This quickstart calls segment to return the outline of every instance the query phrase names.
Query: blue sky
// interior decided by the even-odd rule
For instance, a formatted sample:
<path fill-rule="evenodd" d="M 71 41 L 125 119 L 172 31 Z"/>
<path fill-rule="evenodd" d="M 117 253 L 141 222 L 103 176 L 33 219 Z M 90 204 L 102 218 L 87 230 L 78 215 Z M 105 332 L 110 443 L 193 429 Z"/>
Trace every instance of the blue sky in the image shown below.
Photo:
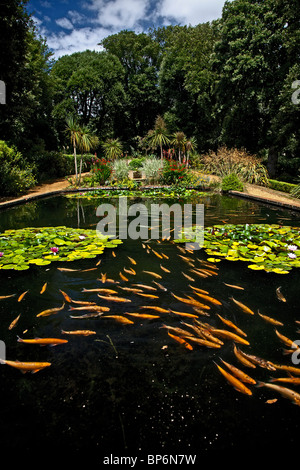
<path fill-rule="evenodd" d="M 179 24 L 184 25 L 194 25 L 220 18 L 225 0 L 85 0 L 81 1 L 75 0 L 63 0 L 59 1 L 49 0 L 29 0 L 27 7 L 28 12 L 32 14 L 41 35 L 47 39 L 47 44 L 54 54 L 54 59 L 66 54 L 88 49 L 93 50 L 101 50 L 101 46 L 96 45 L 105 37 L 125 29 L 133 30 L 137 32 L 147 31 L 149 27 L 155 27 Z"/>

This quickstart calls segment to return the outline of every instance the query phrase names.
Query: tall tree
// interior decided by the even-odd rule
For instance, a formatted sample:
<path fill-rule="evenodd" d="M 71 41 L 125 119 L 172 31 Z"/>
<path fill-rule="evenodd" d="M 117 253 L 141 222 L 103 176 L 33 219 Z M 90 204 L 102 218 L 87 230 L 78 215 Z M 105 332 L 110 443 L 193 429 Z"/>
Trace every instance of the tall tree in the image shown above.
<path fill-rule="evenodd" d="M 270 176 L 275 177 L 280 146 L 273 123 L 274 117 L 278 114 L 280 105 L 279 97 L 290 69 L 299 61 L 299 53 L 296 49 L 296 43 L 299 39 L 299 6 L 296 1 L 288 2 L 284 0 L 234 0 L 225 2 L 222 17 L 219 24 L 220 28 L 220 38 L 215 48 L 214 67 L 219 77 L 217 88 L 217 101 L 216 112 L 219 118 L 220 132 L 219 136 L 220 142 L 232 146 L 244 147 L 253 153 L 265 150 L 268 156 L 268 168 Z"/>
<path fill-rule="evenodd" d="M 160 46 L 147 33 L 136 33 L 132 31 L 124 30 L 119 33 L 111 35 L 102 40 L 102 44 L 106 51 L 117 57 L 122 65 L 125 73 L 124 80 L 124 87 L 126 95 L 126 104 L 118 132 L 121 138 L 125 141 L 138 135 L 144 135 L 151 126 L 160 109 L 159 92 L 157 86 L 157 75 L 159 67 L 160 51 Z"/>
<path fill-rule="evenodd" d="M 0 125 L 1 137 L 17 145 L 19 149 L 29 151 L 35 144 L 43 145 L 43 141 L 55 146 L 55 141 L 50 117 L 51 103 L 51 85 L 48 74 L 51 63 L 51 54 L 45 42 L 37 33 L 33 22 L 26 8 L 27 0 L 9 0 L 1 3 L 0 30 L 0 42 L 1 46 L 0 63 L 0 79 L 6 83 L 6 105 L 0 105 Z"/>
<path fill-rule="evenodd" d="M 58 127 L 62 128 L 67 114 L 77 115 L 83 124 L 92 125 L 97 131 L 100 137 L 104 138 L 113 133 L 116 120 L 123 108 L 124 94 L 123 84 L 124 74 L 122 66 L 117 57 L 106 52 L 87 51 L 81 52 L 77 52 L 73 54 L 64 56 L 58 59 L 52 68 L 51 73 L 55 86 L 53 115 L 56 121 Z"/>

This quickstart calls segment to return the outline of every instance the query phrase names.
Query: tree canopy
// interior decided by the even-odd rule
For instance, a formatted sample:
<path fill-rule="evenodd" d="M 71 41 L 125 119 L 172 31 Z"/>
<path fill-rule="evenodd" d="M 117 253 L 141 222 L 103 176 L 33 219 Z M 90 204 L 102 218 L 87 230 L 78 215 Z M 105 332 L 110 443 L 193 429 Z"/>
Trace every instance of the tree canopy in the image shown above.
<path fill-rule="evenodd" d="M 183 135 L 200 154 L 224 146 L 242 148 L 263 158 L 272 177 L 284 175 L 290 179 L 295 179 L 300 163 L 300 107 L 291 98 L 300 77 L 300 12 L 298 0 L 234 0 L 225 2 L 221 16 L 218 20 L 191 26 L 171 26 L 152 28 L 147 32 L 140 33 L 124 30 L 100 40 L 104 51 L 98 52 L 88 50 L 67 55 L 54 60 L 44 38 L 40 37 L 26 8 L 27 0 L 12 0 L 1 6 L 0 31 L 2 50 L 0 57 L 0 80 L 5 81 L 7 92 L 7 105 L 0 104 L 0 124 L 1 138 L 23 151 L 35 162 L 41 151 L 60 150 L 71 145 L 65 134 L 66 118 L 71 115 L 98 137 L 100 141 L 121 142 L 124 153 L 137 146 L 141 140 L 148 137 L 162 155 L 162 145 L 178 145 L 178 136 Z M 163 131 L 157 124 L 159 115 L 165 124 Z"/>

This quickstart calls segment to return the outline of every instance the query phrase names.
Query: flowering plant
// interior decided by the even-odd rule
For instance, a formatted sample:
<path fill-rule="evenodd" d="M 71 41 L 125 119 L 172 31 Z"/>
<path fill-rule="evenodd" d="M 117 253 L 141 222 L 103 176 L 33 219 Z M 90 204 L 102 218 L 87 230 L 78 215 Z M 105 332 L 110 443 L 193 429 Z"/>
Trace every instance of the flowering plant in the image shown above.
<path fill-rule="evenodd" d="M 169 159 L 165 159 L 164 163 L 162 179 L 165 184 L 179 184 L 183 179 L 186 176 L 187 172 L 186 165 L 183 163 L 179 163 L 178 161 Z"/>
<path fill-rule="evenodd" d="M 110 177 L 112 172 L 112 166 L 110 162 L 103 158 L 102 159 L 98 158 L 93 158 L 92 161 L 91 172 L 96 182 L 101 185 L 105 183 Z"/>

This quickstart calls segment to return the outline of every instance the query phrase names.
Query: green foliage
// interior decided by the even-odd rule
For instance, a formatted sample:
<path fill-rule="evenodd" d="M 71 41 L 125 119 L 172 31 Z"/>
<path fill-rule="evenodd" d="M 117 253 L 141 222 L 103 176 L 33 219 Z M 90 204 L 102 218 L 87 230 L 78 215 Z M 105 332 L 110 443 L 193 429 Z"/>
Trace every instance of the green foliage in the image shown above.
<path fill-rule="evenodd" d="M 123 159 L 118 159 L 113 162 L 113 169 L 112 178 L 118 180 L 123 180 L 128 178 L 129 169 L 128 165 L 127 160 Z"/>
<path fill-rule="evenodd" d="M 217 258 L 215 260 L 225 259 L 231 261 L 244 261 L 248 263 L 248 268 L 254 270 L 263 270 L 280 274 L 288 274 L 293 267 L 300 267 L 300 236 L 298 227 L 262 224 L 224 224 L 211 227 L 205 227 L 204 232 L 204 249 L 207 254 Z M 175 241 L 180 243 L 188 241 L 184 238 Z"/>
<path fill-rule="evenodd" d="M 145 174 L 146 180 L 150 183 L 154 183 L 159 181 L 161 177 L 163 170 L 164 162 L 154 157 L 149 157 L 144 160 L 142 167 L 142 170 Z"/>
<path fill-rule="evenodd" d="M 226 147 L 221 147 L 215 152 L 211 152 L 208 154 L 202 156 L 203 171 L 216 175 L 222 178 L 229 174 L 234 173 L 243 181 L 250 183 L 258 184 L 266 186 L 268 185 L 268 174 L 266 169 L 259 158 L 250 154 L 243 149 L 240 150 L 235 148 L 229 149 Z"/>
<path fill-rule="evenodd" d="M 223 177 L 221 187 L 222 191 L 225 192 L 232 190 L 235 191 L 243 191 L 243 184 L 235 173 L 231 173 Z"/>
<path fill-rule="evenodd" d="M 103 144 L 102 142 L 102 146 L 104 150 L 105 156 L 108 160 L 112 161 L 116 159 L 121 157 L 123 153 L 123 147 L 121 142 L 119 138 L 108 138 Z"/>
<path fill-rule="evenodd" d="M 0 164 L 1 168 L 0 177 L 0 196 L 16 196 L 21 194 L 33 186 L 36 182 L 33 172 L 33 167 L 30 167 L 20 152 L 13 147 L 9 147 L 6 142 L 0 140 Z"/>
<path fill-rule="evenodd" d="M 115 248 L 118 244 L 122 243 L 121 240 L 115 239 L 110 241 L 99 233 L 94 230 L 76 229 L 62 226 L 60 227 L 33 227 L 16 230 L 8 230 L 0 234 L 0 269 L 7 270 L 26 270 L 30 268 L 30 265 L 43 266 L 48 265 L 52 262 L 57 261 L 67 262 L 81 259 L 94 258 L 98 255 L 103 253 L 105 248 Z"/>
<path fill-rule="evenodd" d="M 294 189 L 298 186 L 295 184 L 288 183 L 286 182 L 269 179 L 268 181 L 269 183 L 269 187 L 272 189 L 288 193 L 291 193 L 293 189 Z"/>
<path fill-rule="evenodd" d="M 300 184 L 296 185 L 291 191 L 291 195 L 296 198 L 300 199 Z"/>
<path fill-rule="evenodd" d="M 135 158 L 130 161 L 129 164 L 129 169 L 132 170 L 137 170 L 141 169 L 145 160 L 145 157 L 138 157 L 140 158 Z"/>

